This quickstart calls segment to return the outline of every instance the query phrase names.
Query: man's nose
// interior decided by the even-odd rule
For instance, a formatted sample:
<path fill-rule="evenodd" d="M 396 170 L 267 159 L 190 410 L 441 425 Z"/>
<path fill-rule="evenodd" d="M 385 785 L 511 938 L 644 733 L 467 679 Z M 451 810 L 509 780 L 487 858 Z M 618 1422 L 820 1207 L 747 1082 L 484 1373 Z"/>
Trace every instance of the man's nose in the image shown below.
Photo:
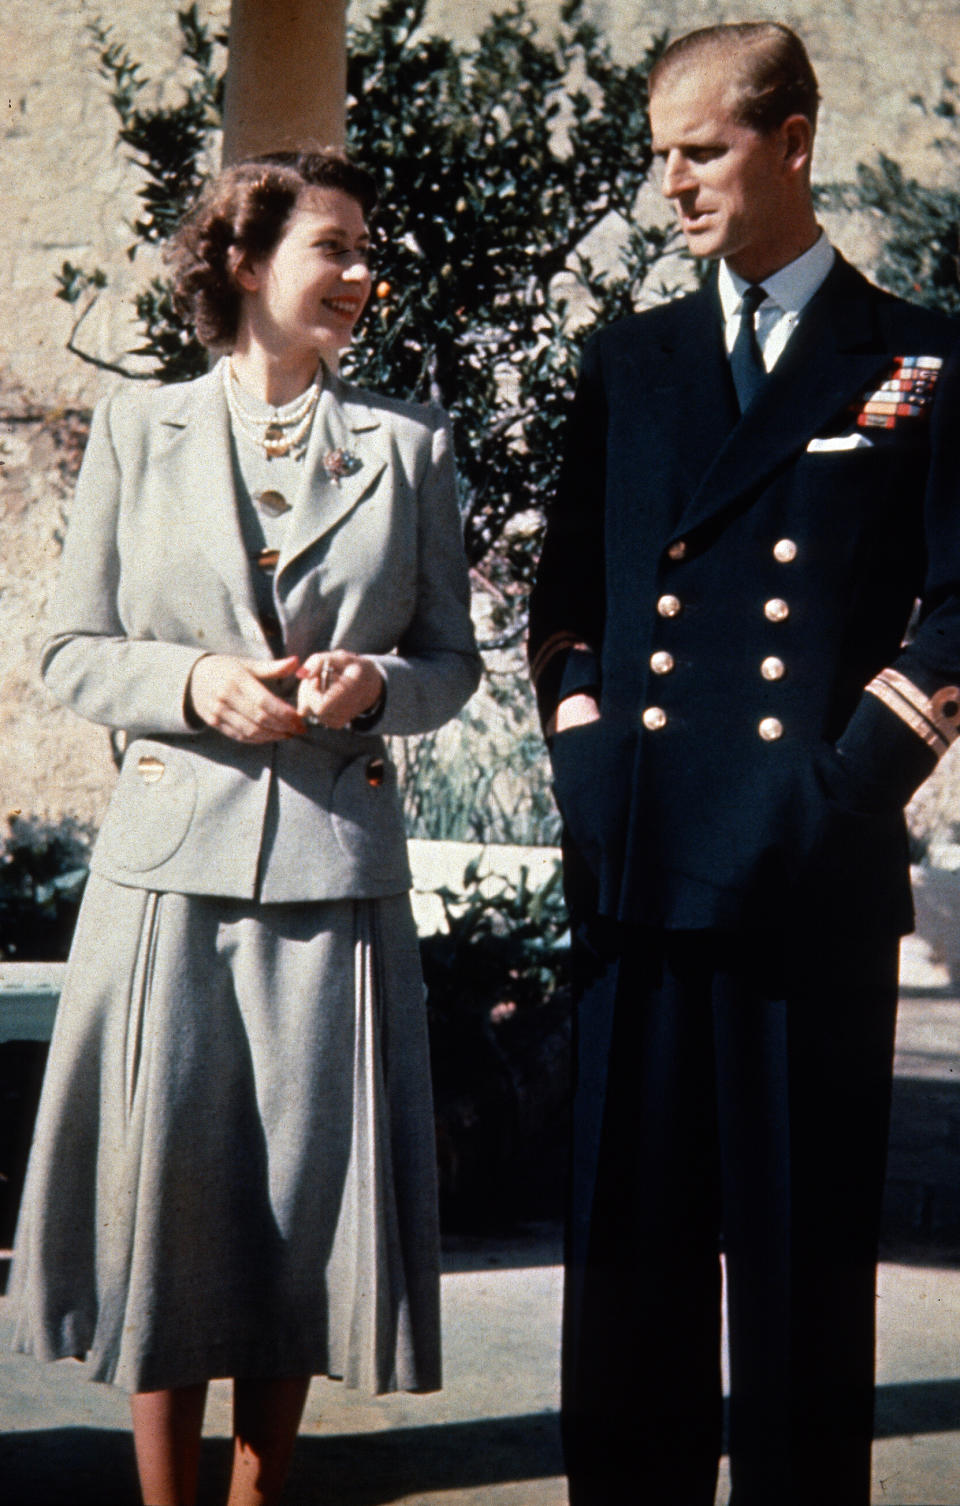
<path fill-rule="evenodd" d="M 696 186 L 689 169 L 689 163 L 682 153 L 672 149 L 664 158 L 661 191 L 666 198 L 673 198 Z"/>

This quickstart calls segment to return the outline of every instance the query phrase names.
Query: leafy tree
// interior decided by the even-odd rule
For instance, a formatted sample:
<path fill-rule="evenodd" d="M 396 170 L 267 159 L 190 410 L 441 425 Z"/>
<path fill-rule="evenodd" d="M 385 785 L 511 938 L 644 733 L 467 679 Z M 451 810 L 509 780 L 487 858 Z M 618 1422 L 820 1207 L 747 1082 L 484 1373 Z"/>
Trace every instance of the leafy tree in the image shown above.
<path fill-rule="evenodd" d="M 819 190 L 820 201 L 830 208 L 866 211 L 881 220 L 881 249 L 874 272 L 880 284 L 910 301 L 920 302 L 960 317 L 960 191 L 954 186 L 931 187 L 905 175 L 898 163 L 882 152 L 875 164 L 858 164 L 855 184 L 828 185 Z M 914 96 L 911 103 L 940 124 L 932 143 L 949 169 L 945 177 L 955 185 L 960 164 L 960 87 L 948 73 L 943 79 L 940 97 L 930 109 L 921 96 Z"/>
<path fill-rule="evenodd" d="M 222 119 L 223 91 L 223 34 L 214 35 L 200 20 L 195 3 L 178 14 L 185 79 L 183 97 L 178 105 L 144 106 L 140 100 L 150 81 L 142 67 L 114 36 L 113 28 L 96 19 L 88 29 L 98 57 L 99 71 L 110 87 L 110 99 L 119 121 L 118 139 L 130 148 L 143 173 L 138 192 L 143 209 L 131 227 L 135 237 L 127 252 L 132 260 L 141 246 L 162 244 L 176 227 L 212 165 L 212 152 Z M 206 368 L 206 355 L 173 308 L 168 281 L 156 276 L 136 297 L 136 313 L 145 338 L 127 354 L 146 359 L 146 368 L 133 369 L 88 355 L 76 342 L 78 331 L 107 281 L 101 268 L 88 272 L 66 260 L 58 277 L 58 297 L 71 304 L 85 300 L 67 345 L 84 360 L 131 378 L 157 377 L 169 383 L 198 375 Z"/>
<path fill-rule="evenodd" d="M 634 208 L 653 161 L 646 117 L 646 77 L 659 45 L 630 67 L 614 65 L 597 29 L 583 19 L 578 0 L 565 6 L 555 36 L 545 41 L 521 3 L 490 19 L 472 49 L 419 32 L 424 0 L 389 0 L 364 30 L 353 31 L 348 51 L 349 135 L 357 156 L 373 165 L 384 186 L 378 253 L 382 303 L 351 353 L 352 368 L 369 385 L 440 401 L 452 413 L 466 504 L 465 531 L 470 562 L 486 571 L 509 602 L 529 580 L 536 529 L 522 526 L 536 517 L 555 480 L 558 432 L 582 342 L 592 328 L 634 308 L 641 284 L 667 248 L 670 233 L 637 225 Z M 584 251 L 585 237 L 602 226 L 619 229 L 620 258 L 612 270 L 601 270 Z"/>
<path fill-rule="evenodd" d="M 593 327 L 633 308 L 641 284 L 673 241 L 670 232 L 638 225 L 634 206 L 652 166 L 646 107 L 646 77 L 659 43 L 634 65 L 615 65 L 598 30 L 583 18 L 581 0 L 567 0 L 554 36 L 540 33 L 521 0 L 486 24 L 475 43 L 464 45 L 422 31 L 426 0 L 387 0 L 374 15 L 351 28 L 348 46 L 348 130 L 351 151 L 374 170 L 383 188 L 375 248 L 377 296 L 344 366 L 350 376 L 366 385 L 418 400 L 439 400 L 452 414 L 461 481 L 468 557 L 488 582 L 503 640 L 518 636 L 543 501 L 552 489 L 557 463 L 557 432 L 583 340 Z M 148 77 L 108 28 L 97 22 L 91 32 L 120 123 L 120 137 L 144 172 L 131 254 L 168 236 L 207 169 L 223 103 L 218 44 L 192 7 L 179 14 L 187 82 L 180 104 L 147 109 L 142 103 Z M 147 359 L 144 374 L 175 381 L 205 369 L 205 358 L 171 308 L 168 286 L 157 277 L 136 301 L 144 339 L 131 354 Z M 66 262 L 60 274 L 60 296 L 71 302 L 87 299 L 74 333 L 106 280 Z M 610 228 L 618 248 L 601 268 L 586 252 L 585 237 Z"/>

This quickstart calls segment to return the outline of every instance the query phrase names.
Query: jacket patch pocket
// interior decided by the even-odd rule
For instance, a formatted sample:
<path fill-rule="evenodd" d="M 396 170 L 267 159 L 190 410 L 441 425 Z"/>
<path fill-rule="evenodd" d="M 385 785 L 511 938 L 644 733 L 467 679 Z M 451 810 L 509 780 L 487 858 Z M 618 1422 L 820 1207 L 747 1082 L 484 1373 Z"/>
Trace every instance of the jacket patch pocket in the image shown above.
<path fill-rule="evenodd" d="M 196 778 L 189 755 L 164 744 L 138 739 L 127 749 L 118 783 L 99 834 L 97 845 L 99 855 L 110 862 L 138 872 L 149 870 L 167 860 L 181 845 L 191 824 L 197 800 Z"/>
<path fill-rule="evenodd" d="M 379 883 L 395 882 L 405 888 L 408 881 L 405 829 L 400 805 L 395 765 L 382 753 L 373 751 L 359 755 L 346 764 L 337 777 L 332 791 L 331 822 L 338 842 L 350 862 Z"/>

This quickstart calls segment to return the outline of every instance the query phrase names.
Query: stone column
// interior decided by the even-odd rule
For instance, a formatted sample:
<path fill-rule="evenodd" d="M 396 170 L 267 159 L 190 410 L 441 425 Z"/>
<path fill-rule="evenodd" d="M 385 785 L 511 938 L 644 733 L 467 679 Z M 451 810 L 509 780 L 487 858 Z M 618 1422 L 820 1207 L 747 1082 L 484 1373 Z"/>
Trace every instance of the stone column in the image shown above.
<path fill-rule="evenodd" d="M 346 0 L 232 0 L 224 113 L 223 165 L 253 154 L 271 150 L 344 144 L 345 128 L 346 56 Z"/>

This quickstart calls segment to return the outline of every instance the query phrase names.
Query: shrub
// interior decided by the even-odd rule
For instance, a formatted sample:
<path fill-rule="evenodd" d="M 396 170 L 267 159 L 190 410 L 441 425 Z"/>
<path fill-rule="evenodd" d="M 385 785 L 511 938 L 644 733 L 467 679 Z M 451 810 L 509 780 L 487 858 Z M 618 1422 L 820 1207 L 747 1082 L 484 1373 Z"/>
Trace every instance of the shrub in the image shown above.
<path fill-rule="evenodd" d="M 0 841 L 0 960 L 65 961 L 87 875 L 92 829 L 68 816 L 58 823 L 20 817 L 9 820 L 7 833 Z"/>

